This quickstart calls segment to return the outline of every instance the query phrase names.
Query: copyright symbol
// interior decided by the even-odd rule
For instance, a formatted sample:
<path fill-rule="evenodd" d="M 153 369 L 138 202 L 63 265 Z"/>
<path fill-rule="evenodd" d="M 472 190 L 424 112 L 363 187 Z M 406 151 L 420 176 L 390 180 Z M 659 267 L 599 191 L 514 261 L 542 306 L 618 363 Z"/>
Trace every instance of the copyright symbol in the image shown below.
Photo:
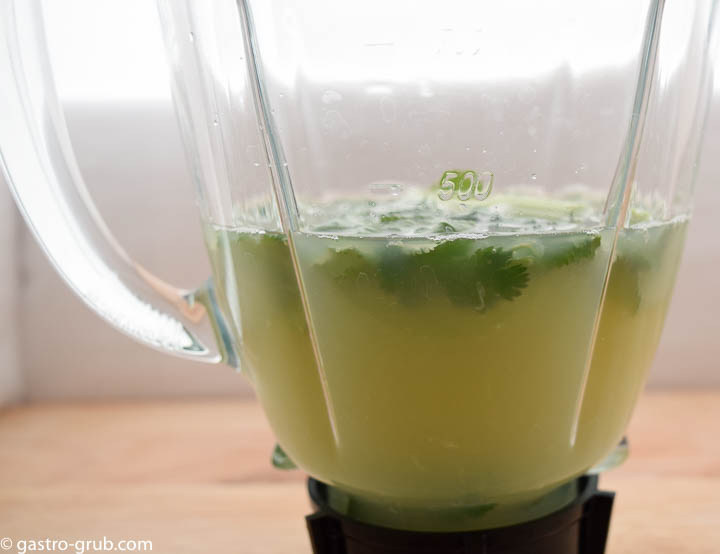
<path fill-rule="evenodd" d="M 4 550 L 10 550 L 12 547 L 13 542 L 11 538 L 7 537 L 0 539 L 0 547 Z"/>

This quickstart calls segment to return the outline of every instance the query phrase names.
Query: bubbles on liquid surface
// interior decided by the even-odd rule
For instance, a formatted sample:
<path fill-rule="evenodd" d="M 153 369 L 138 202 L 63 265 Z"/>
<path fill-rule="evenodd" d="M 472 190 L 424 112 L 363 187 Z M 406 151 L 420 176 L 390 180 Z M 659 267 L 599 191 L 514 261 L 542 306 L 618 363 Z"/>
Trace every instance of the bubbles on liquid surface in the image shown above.
<path fill-rule="evenodd" d="M 299 207 L 304 219 L 304 231 L 314 234 L 330 234 L 341 237 L 393 237 L 393 241 L 413 237 L 442 241 L 461 238 L 477 238 L 481 235 L 512 235 L 524 233 L 557 233 L 597 228 L 603 221 L 601 213 L 602 202 L 589 195 L 564 191 L 552 197 L 537 188 L 526 188 L 506 193 L 489 203 L 466 202 L 460 201 L 451 205 L 436 199 L 434 194 L 407 185 L 403 188 L 398 184 L 397 189 L 403 194 L 396 196 L 390 192 L 394 189 L 391 183 L 371 183 L 365 190 L 370 196 L 329 198 L 320 202 L 318 210 L 311 210 L 312 204 Z M 527 184 L 533 182 L 527 177 Z"/>

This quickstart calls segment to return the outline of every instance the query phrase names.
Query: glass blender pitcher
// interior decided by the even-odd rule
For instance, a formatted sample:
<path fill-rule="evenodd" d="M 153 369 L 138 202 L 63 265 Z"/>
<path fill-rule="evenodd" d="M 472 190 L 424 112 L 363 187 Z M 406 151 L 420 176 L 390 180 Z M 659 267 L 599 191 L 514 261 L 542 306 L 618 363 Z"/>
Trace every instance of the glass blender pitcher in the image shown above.
<path fill-rule="evenodd" d="M 178 118 L 193 173 L 213 277 L 196 291 L 179 290 L 142 267 L 117 243 L 92 204 L 75 161 L 48 64 L 39 1 L 7 1 L 0 7 L 3 40 L 0 47 L 0 146 L 4 172 L 28 224 L 67 283 L 108 322 L 142 342 L 177 355 L 238 368 L 252 382 L 279 444 L 274 456 L 277 466 L 297 466 L 311 475 L 310 492 L 319 513 L 307 519 L 315 552 L 603 552 L 612 498 L 596 492 L 592 474 L 623 461 L 622 436 L 657 346 L 683 245 L 705 113 L 710 93 L 715 1 L 643 1 L 385 2 L 159 0 Z"/>

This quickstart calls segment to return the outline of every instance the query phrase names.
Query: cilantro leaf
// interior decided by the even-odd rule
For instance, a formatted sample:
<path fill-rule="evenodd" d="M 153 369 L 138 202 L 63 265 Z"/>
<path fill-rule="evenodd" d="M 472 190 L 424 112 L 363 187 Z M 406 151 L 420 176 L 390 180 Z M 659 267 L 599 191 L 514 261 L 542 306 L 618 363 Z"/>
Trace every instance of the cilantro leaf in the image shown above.
<path fill-rule="evenodd" d="M 434 228 L 434 232 L 438 234 L 451 233 L 456 233 L 456 228 L 452 225 L 446 222 L 441 222 Z"/>
<path fill-rule="evenodd" d="M 588 260 L 593 258 L 601 243 L 601 235 L 583 237 L 579 239 L 576 237 L 571 237 L 563 247 L 552 252 L 544 256 L 544 261 L 547 266 L 553 268 L 557 268 L 577 263 L 584 260 Z"/>
<path fill-rule="evenodd" d="M 472 251 L 473 240 L 467 239 L 458 239 L 444 242 L 429 250 L 411 253 L 400 247 L 389 247 L 381 258 L 378 272 L 381 286 L 387 291 L 395 294 L 403 304 L 420 304 L 427 300 L 435 289 L 441 289 L 454 304 L 470 306 L 482 310 L 493 305 L 499 300 L 512 300 L 521 294 L 521 290 L 528 285 L 529 275 L 526 266 L 514 259 L 511 251 L 496 247 L 486 247 Z"/>
<path fill-rule="evenodd" d="M 476 274 L 485 290 L 484 303 L 493 302 L 500 298 L 507 300 L 511 300 L 521 295 L 521 289 L 527 287 L 529 280 L 527 267 L 513 259 L 512 251 L 494 247 L 486 247 L 475 252 Z M 498 298 L 493 298 L 493 294 Z"/>
<path fill-rule="evenodd" d="M 384 248 L 377 261 L 370 260 L 354 248 L 330 251 L 330 255 L 323 263 L 315 265 L 339 286 L 354 286 L 362 273 L 382 290 L 393 295 L 402 305 L 417 306 L 425 303 L 432 297 L 443 293 L 452 303 L 483 310 L 502 300 L 510 301 L 521 295 L 523 289 L 528 285 L 529 275 L 526 265 L 513 258 L 513 251 L 494 246 L 473 249 L 476 241 L 469 239 L 458 239 L 442 242 L 430 249 L 414 251 L 403 246 L 393 245 Z"/>
<path fill-rule="evenodd" d="M 467 239 L 458 239 L 441 243 L 429 251 L 414 254 L 417 262 L 423 270 L 425 276 L 433 276 L 436 282 L 445 292 L 452 302 L 460 305 L 465 304 L 478 305 L 476 288 L 473 284 L 473 273 L 471 248 L 474 241 Z"/>
<path fill-rule="evenodd" d="M 340 284 L 350 282 L 355 283 L 360 274 L 364 273 L 369 277 L 375 275 L 376 267 L 370 262 L 355 248 L 334 250 L 331 255 L 326 261 L 319 265 L 333 280 Z"/>

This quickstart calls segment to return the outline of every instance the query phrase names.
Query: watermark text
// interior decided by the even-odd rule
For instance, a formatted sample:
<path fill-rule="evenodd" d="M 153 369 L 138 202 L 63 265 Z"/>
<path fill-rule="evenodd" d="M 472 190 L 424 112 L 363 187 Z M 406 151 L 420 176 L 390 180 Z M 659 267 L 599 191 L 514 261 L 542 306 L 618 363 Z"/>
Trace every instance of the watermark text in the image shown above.
<path fill-rule="evenodd" d="M 125 539 L 115 540 L 105 537 L 98 539 L 85 539 L 71 540 L 47 538 L 39 539 L 19 539 L 15 540 L 9 537 L 2 537 L 0 541 L 0 551 L 11 552 L 17 554 L 26 554 L 32 552 L 67 552 L 75 554 L 84 554 L 96 552 L 151 552 L 153 548 L 152 541 L 148 540 Z"/>

